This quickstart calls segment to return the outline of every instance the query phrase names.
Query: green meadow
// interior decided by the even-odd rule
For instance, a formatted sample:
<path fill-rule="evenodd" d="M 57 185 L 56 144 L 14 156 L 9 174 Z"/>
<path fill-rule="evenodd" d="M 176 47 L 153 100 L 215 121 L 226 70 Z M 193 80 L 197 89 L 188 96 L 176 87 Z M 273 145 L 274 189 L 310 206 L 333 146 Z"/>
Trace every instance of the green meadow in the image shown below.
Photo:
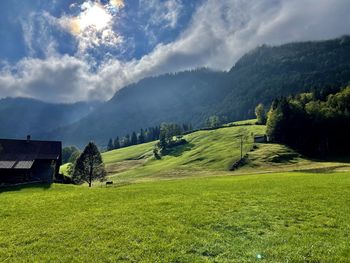
<path fill-rule="evenodd" d="M 239 133 L 243 130 L 249 135 L 243 146 L 243 152 L 246 153 L 253 147 L 253 135 L 265 134 L 265 126 L 259 125 L 242 126 L 226 127 L 214 130 L 204 131 L 199 131 L 189 134 L 183 137 L 189 142 L 185 145 L 179 146 L 173 149 L 159 161 L 153 157 L 153 149 L 156 142 L 152 142 L 128 147 L 103 153 L 102 156 L 110 179 L 118 183 L 124 183 L 173 178 L 178 178 L 207 175 L 211 176 L 216 174 L 221 175 L 229 170 L 233 163 L 240 159 L 240 140 Z M 61 169 L 62 174 L 66 172 L 67 165 L 63 165 Z M 240 124 L 253 123 L 253 120 L 238 123 Z"/>
<path fill-rule="evenodd" d="M 315 161 L 304 157 L 285 146 L 277 144 L 253 144 L 253 135 L 257 135 L 264 134 L 266 127 L 261 125 L 248 125 L 246 126 L 230 126 L 214 130 L 204 131 L 198 131 L 184 136 L 188 144 L 176 147 L 160 160 L 153 158 L 153 149 L 156 142 L 152 142 L 111 151 L 102 154 L 110 180 L 115 183 L 120 184 L 169 179 L 177 179 L 195 177 L 217 176 L 237 174 L 248 174 L 287 171 L 310 171 L 314 170 L 325 171 L 350 170 L 349 162 L 345 161 Z M 246 165 L 233 172 L 229 172 L 232 164 L 240 159 L 240 138 L 239 134 L 244 130 L 249 135 L 243 146 L 243 154 L 247 153 L 248 157 Z M 246 121 L 237 122 L 234 124 L 253 124 L 256 120 L 248 120 Z M 61 172 L 65 172 L 67 165 L 61 167 Z M 97 187 L 100 184 L 96 182 Z"/>
<path fill-rule="evenodd" d="M 310 160 L 283 145 L 273 144 L 253 144 L 253 134 L 264 134 L 265 126 L 247 125 L 195 132 L 185 136 L 188 144 L 176 147 L 160 160 L 155 159 L 152 152 L 155 142 L 138 145 L 103 153 L 103 157 L 110 180 L 115 181 L 112 188 L 96 182 L 93 187 L 54 184 L 50 186 L 34 186 L 0 189 L 0 262 L 349 262 L 350 247 L 350 164 L 345 161 L 332 162 Z M 232 164 L 240 158 L 240 132 L 243 127 L 250 136 L 243 146 L 248 155 L 246 164 L 237 170 L 229 171 Z M 65 173 L 66 165 L 60 168 Z"/>
<path fill-rule="evenodd" d="M 83 186 L 53 185 L 47 188 L 38 186 L 3 190 L 0 195 L 0 262 L 205 262 L 349 262 L 350 248 L 350 173 L 296 173 L 291 172 L 240 176 L 228 176 L 155 181 L 134 184 L 112 188 L 88 188 Z"/>

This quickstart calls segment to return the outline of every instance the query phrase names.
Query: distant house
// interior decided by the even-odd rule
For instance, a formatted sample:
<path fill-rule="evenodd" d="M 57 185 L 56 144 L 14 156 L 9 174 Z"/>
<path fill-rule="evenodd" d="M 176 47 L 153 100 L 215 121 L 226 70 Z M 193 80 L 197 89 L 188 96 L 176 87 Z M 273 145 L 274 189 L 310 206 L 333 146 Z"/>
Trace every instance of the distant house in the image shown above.
<path fill-rule="evenodd" d="M 265 143 L 269 140 L 267 140 L 267 136 L 265 135 L 255 135 L 254 138 L 254 143 Z"/>
<path fill-rule="evenodd" d="M 0 139 L 0 184 L 11 184 L 33 182 L 52 183 L 58 175 L 61 162 L 61 158 L 62 146 L 61 142 L 55 141 L 41 141 L 31 140 L 29 135 L 26 140 Z"/>

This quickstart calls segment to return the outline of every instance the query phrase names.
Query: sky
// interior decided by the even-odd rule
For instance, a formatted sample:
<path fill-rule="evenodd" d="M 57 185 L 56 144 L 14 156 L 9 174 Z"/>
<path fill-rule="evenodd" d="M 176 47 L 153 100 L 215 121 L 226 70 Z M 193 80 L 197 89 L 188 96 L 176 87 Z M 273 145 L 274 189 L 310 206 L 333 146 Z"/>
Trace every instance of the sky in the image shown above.
<path fill-rule="evenodd" d="M 71 103 L 79 101 L 100 100 L 108 100 L 120 89 L 143 78 L 167 73 L 206 67 L 216 70 L 229 70 L 242 55 L 262 44 L 277 45 L 289 42 L 330 39 L 350 34 L 350 0 L 78 0 L 0 0 L 0 98 L 9 97 L 26 97 L 54 103 Z"/>

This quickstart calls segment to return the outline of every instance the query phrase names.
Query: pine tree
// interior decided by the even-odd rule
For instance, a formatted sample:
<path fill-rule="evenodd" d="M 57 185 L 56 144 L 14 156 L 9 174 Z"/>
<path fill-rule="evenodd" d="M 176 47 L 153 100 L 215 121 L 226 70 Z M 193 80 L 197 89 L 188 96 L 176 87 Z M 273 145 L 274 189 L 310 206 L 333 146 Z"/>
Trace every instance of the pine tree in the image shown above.
<path fill-rule="evenodd" d="M 130 136 L 128 133 L 124 138 L 123 143 L 123 147 L 127 147 L 130 146 Z"/>
<path fill-rule="evenodd" d="M 98 180 L 103 181 L 106 177 L 106 172 L 102 158 L 100 153 L 96 145 L 91 141 L 85 148 L 81 155 L 80 155 L 76 161 L 72 177 L 73 181 L 78 184 L 85 182 L 89 184 L 89 187 L 91 187 L 94 180 Z"/>
<path fill-rule="evenodd" d="M 112 139 L 109 139 L 109 141 L 107 147 L 107 151 L 110 151 L 114 149 L 114 147 Z"/>
<path fill-rule="evenodd" d="M 158 132 L 157 127 L 152 127 L 152 139 L 151 140 L 153 141 L 159 139 L 159 136 L 157 136 Z"/>
<path fill-rule="evenodd" d="M 161 150 L 162 151 L 166 149 L 167 143 L 167 133 L 166 126 L 163 126 L 163 124 L 161 130 L 160 128 L 159 143 L 159 147 Z"/>
<path fill-rule="evenodd" d="M 115 137 L 117 138 L 115 139 L 113 145 L 114 149 L 119 149 L 120 147 L 120 142 L 119 137 Z"/>
<path fill-rule="evenodd" d="M 138 143 L 140 144 L 145 143 L 145 134 L 143 129 L 141 129 L 140 132 L 138 139 Z"/>
<path fill-rule="evenodd" d="M 285 143 L 286 141 L 287 130 L 288 130 L 290 126 L 288 122 L 289 110 L 289 106 L 288 102 L 286 98 L 282 97 L 282 98 L 274 100 L 271 106 L 271 108 L 268 114 L 266 133 L 270 141 L 278 142 L 281 143 Z"/>
<path fill-rule="evenodd" d="M 186 132 L 188 131 L 188 125 L 184 123 L 182 126 L 183 131 Z"/>
<path fill-rule="evenodd" d="M 138 141 L 137 136 L 135 132 L 133 132 L 131 137 L 131 141 L 130 144 L 133 145 L 137 145 Z"/>
<path fill-rule="evenodd" d="M 146 142 L 148 142 L 152 141 L 152 133 L 151 128 L 149 128 L 145 130 Z"/>

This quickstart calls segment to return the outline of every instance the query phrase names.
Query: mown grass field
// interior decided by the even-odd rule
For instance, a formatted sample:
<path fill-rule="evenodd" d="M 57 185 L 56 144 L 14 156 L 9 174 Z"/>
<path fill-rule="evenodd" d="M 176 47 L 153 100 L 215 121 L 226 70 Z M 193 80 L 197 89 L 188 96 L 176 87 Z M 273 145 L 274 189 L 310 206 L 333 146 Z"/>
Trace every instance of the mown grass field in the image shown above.
<path fill-rule="evenodd" d="M 114 262 L 118 261 L 131 262 L 349 262 L 350 246 L 350 172 L 339 173 L 276 173 L 245 176 L 229 176 L 153 181 L 112 188 L 88 188 L 84 186 L 54 185 L 48 188 L 38 186 L 0 190 L 0 262 Z"/>
<path fill-rule="evenodd" d="M 0 225 L 0 249 L 0 260 L 13 261 L 24 259 L 29 261 L 94 262 L 302 262 L 350 262 L 350 165 L 346 162 L 324 162 L 307 159 L 285 146 L 276 144 L 257 144 L 253 151 L 253 134 L 264 134 L 265 126 L 248 125 L 240 127 L 230 127 L 209 131 L 199 131 L 185 136 L 188 144 L 174 149 L 160 160 L 154 159 L 152 152 L 155 142 L 148 143 L 103 153 L 103 157 L 110 179 L 116 183 L 114 188 L 100 188 L 97 182 L 92 190 L 84 186 L 71 186 L 55 185 L 50 188 L 25 188 L 19 191 L 12 191 L 0 193 L 0 202 L 5 205 L 0 208 L 0 213 L 6 216 Z M 251 135 L 245 146 L 245 152 L 249 151 L 246 165 L 233 172 L 228 171 L 231 165 L 240 158 L 239 138 L 237 133 L 243 128 Z"/>

